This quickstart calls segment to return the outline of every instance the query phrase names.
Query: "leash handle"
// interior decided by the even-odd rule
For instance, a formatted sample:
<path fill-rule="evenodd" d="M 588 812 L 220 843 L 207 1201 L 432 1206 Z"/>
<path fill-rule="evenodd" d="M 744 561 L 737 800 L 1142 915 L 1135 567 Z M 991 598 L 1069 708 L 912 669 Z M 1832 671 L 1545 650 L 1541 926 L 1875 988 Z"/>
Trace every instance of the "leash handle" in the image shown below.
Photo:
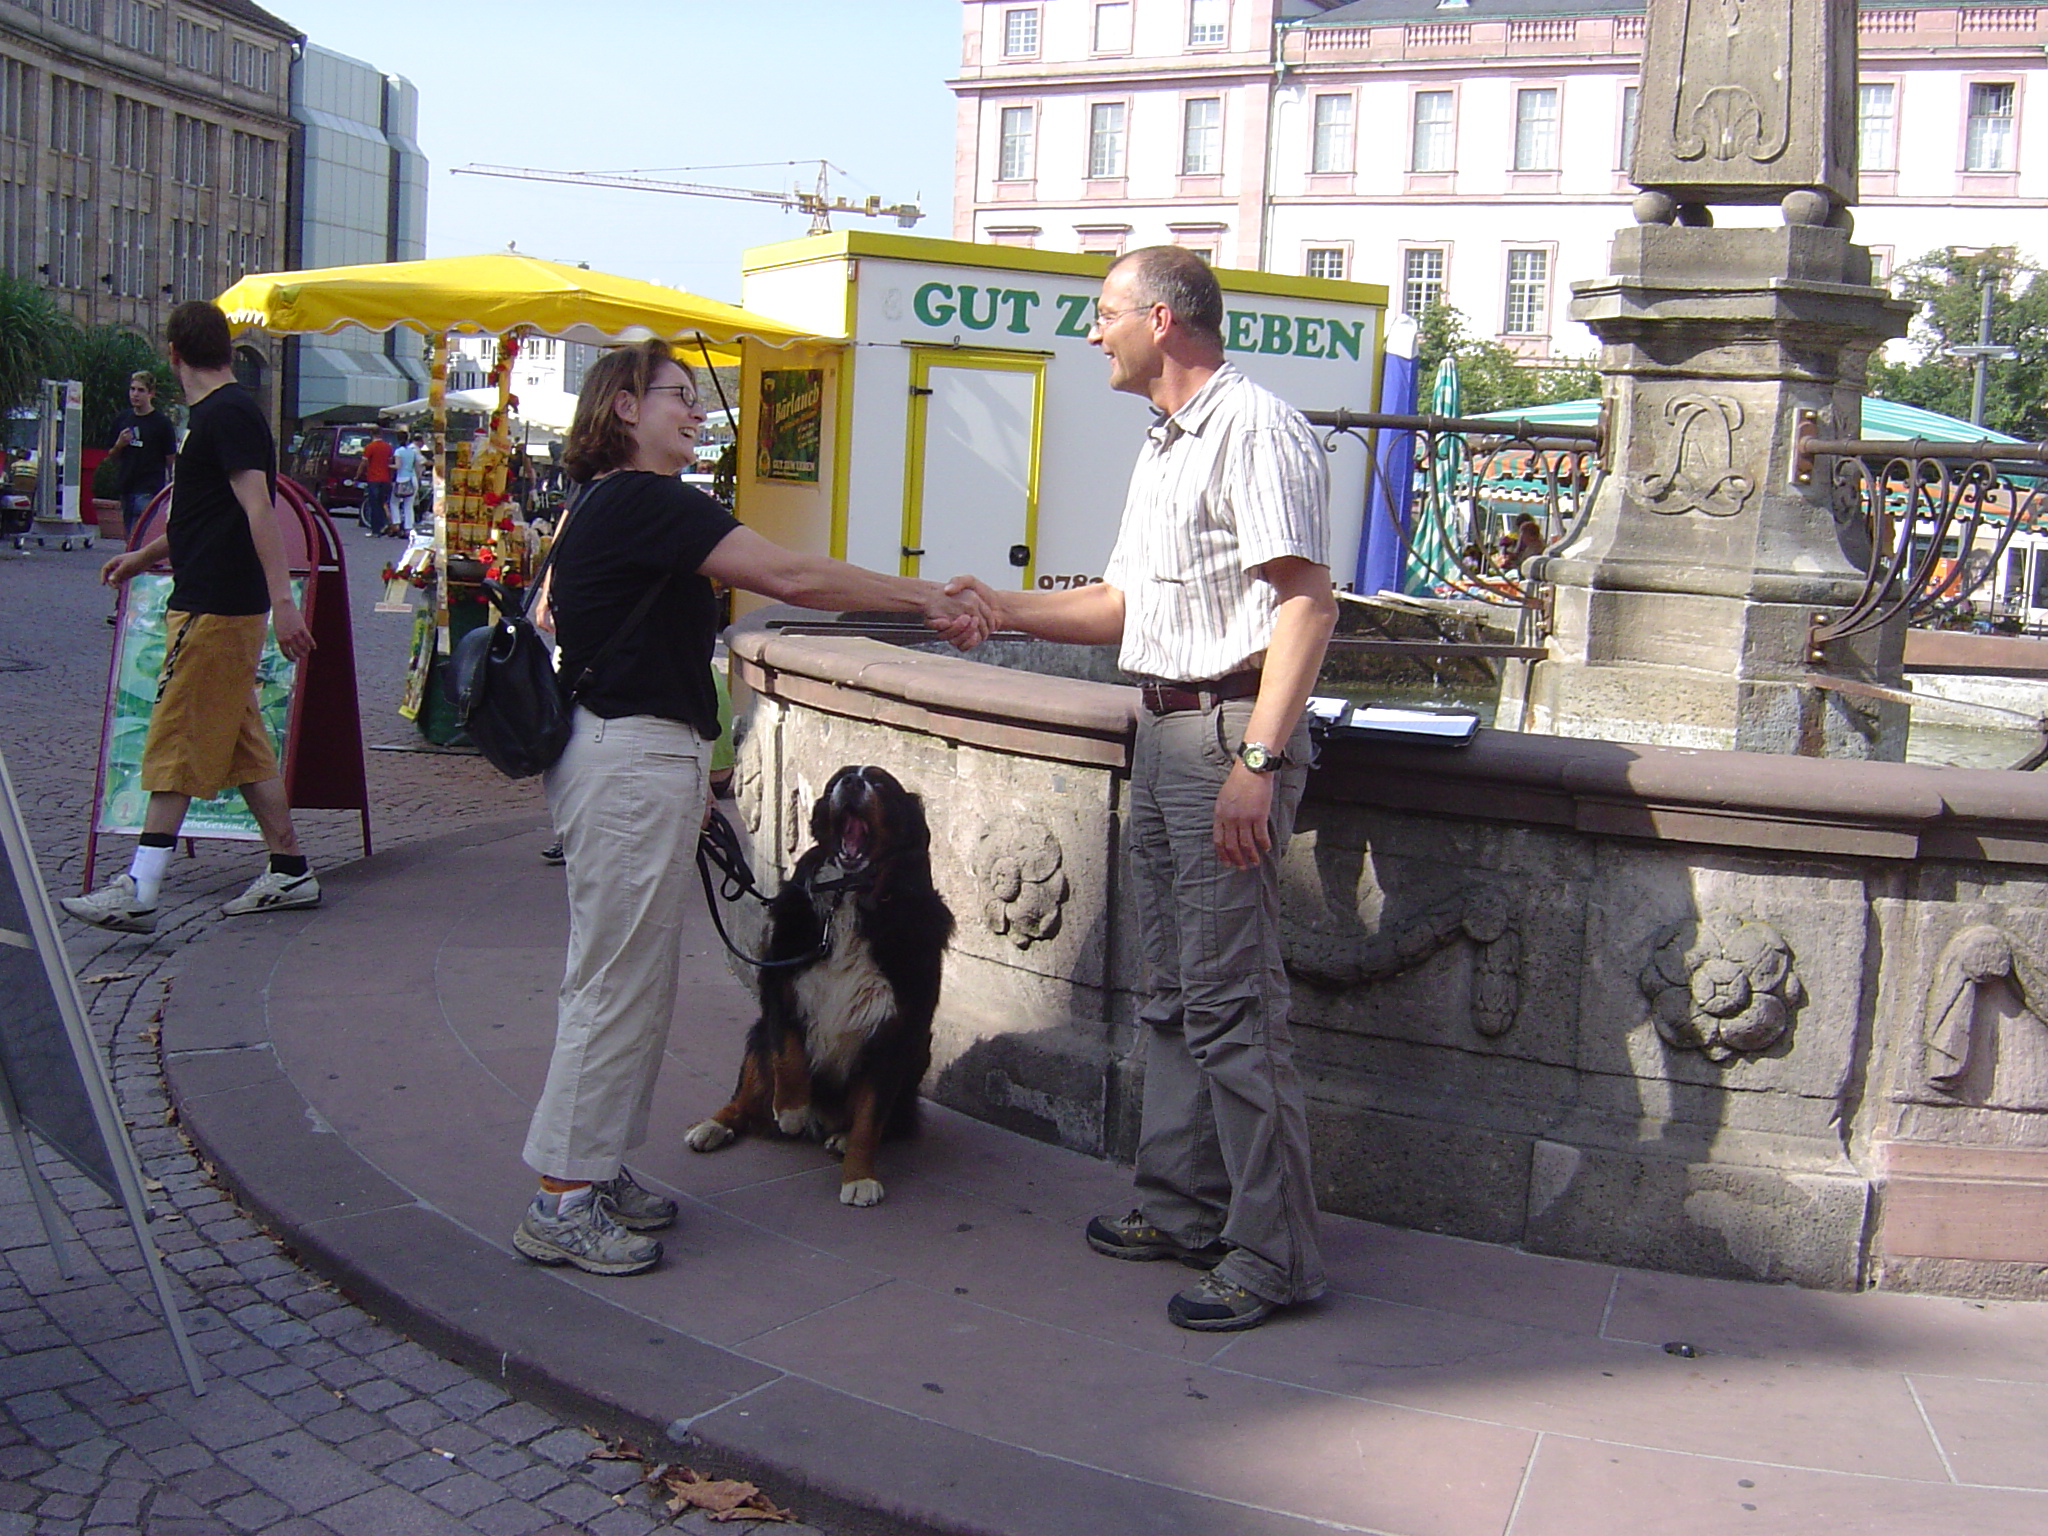
<path fill-rule="evenodd" d="M 780 960 L 761 959 L 744 953 L 729 937 L 720 912 L 720 897 L 729 902 L 749 895 L 767 905 L 769 899 L 760 892 L 734 829 L 720 811 L 712 807 L 696 848 L 696 861 L 714 927 L 727 951 L 744 964 L 762 970 L 786 968 L 809 964 L 829 953 L 830 933 L 827 923 L 816 951 Z M 716 863 L 724 878 L 714 883 L 712 867 Z"/>

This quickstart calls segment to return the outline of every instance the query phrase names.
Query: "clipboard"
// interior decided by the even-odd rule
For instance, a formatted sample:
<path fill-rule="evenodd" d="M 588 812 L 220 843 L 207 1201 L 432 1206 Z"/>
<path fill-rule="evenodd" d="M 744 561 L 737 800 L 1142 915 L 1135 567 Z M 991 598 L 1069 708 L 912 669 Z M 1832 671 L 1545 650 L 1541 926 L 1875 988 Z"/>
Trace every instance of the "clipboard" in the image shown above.
<path fill-rule="evenodd" d="M 1450 748 L 1470 746 L 1481 721 L 1474 711 L 1459 709 L 1436 709 L 1354 703 L 1341 698 L 1314 695 L 1305 704 L 1312 734 L 1321 742 L 1368 741 Z"/>

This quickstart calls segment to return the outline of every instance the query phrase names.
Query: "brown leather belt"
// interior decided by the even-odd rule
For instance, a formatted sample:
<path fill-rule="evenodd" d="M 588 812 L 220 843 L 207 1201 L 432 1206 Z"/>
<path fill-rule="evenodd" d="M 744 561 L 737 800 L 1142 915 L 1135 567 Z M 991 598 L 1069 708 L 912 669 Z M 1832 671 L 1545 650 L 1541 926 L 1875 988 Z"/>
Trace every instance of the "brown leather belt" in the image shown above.
<path fill-rule="evenodd" d="M 1147 681 L 1140 684 L 1141 699 L 1146 709 L 1156 715 L 1186 711 L 1207 710 L 1224 701 L 1252 698 L 1258 694 L 1262 673 L 1255 668 L 1204 682 L 1182 684 L 1160 681 Z"/>

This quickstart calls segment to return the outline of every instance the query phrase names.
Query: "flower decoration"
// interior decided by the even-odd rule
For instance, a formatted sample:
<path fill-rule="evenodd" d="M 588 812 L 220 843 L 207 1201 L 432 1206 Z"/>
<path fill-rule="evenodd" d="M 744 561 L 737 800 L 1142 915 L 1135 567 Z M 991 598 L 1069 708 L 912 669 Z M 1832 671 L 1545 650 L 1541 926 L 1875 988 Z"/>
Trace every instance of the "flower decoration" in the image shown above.
<path fill-rule="evenodd" d="M 1651 959 L 1639 977 L 1639 987 L 1650 1002 L 1653 1023 L 1666 1042 L 1677 1049 L 1696 1049 L 1715 1063 L 1766 1050 L 1783 1038 L 1805 996 L 1788 944 L 1772 926 L 1756 919 L 1723 912 L 1667 926 L 1654 937 Z"/>
<path fill-rule="evenodd" d="M 1070 891 L 1069 883 L 1061 868 L 1064 852 L 1056 835 L 1040 823 L 1024 819 L 985 831 L 978 841 L 974 861 L 984 897 L 984 920 L 992 933 L 1007 936 L 1020 950 L 1057 935 L 1061 924 L 1061 908 Z"/>

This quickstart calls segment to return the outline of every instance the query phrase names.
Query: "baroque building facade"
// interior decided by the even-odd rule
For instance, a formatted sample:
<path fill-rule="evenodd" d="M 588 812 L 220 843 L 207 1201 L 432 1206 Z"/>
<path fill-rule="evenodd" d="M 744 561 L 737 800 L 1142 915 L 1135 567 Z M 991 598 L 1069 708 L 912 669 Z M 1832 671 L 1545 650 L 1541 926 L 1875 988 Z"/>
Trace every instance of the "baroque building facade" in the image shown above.
<path fill-rule="evenodd" d="M 1613 230 L 1630 221 L 1627 170 L 1645 18 L 1640 0 L 964 0 L 963 66 L 957 79 L 955 236 L 965 239 L 1107 253 L 1166 240 L 1201 250 L 1221 265 L 1386 283 L 1396 309 L 1416 314 L 1432 300 L 1457 306 L 1474 327 L 1532 358 L 1590 353 L 1593 339 L 1566 315 L 1571 280 L 1604 273 Z M 2013 246 L 2048 259 L 2048 102 L 2029 109 L 2027 96 L 2048 47 L 2048 5 L 1866 0 L 1859 14 L 1860 196 L 1856 232 L 1886 270 L 1941 246 Z M 1776 220 L 1773 210 L 1720 210 L 1724 222 Z"/>

